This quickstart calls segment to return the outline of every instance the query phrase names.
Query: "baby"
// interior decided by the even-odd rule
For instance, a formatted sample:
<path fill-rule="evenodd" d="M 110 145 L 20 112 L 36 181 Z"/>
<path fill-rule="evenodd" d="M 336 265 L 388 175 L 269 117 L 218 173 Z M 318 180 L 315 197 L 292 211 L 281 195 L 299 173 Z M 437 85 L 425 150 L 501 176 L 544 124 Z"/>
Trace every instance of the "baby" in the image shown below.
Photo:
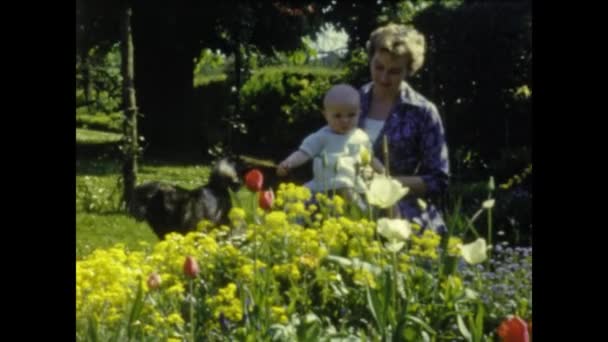
<path fill-rule="evenodd" d="M 379 173 L 384 173 L 384 168 L 379 160 L 371 157 L 372 145 L 368 135 L 361 129 L 357 127 L 360 111 L 360 97 L 357 89 L 345 84 L 340 84 L 332 87 L 326 94 L 323 101 L 323 114 L 327 122 L 326 126 L 305 138 L 298 150 L 293 153 L 280 163 L 277 169 L 278 176 L 285 176 L 292 169 L 300 166 L 313 158 L 313 180 L 306 184 L 314 192 L 321 192 L 331 190 L 349 189 L 361 194 L 365 191 L 362 176 L 362 167 L 371 164 L 372 169 Z"/>

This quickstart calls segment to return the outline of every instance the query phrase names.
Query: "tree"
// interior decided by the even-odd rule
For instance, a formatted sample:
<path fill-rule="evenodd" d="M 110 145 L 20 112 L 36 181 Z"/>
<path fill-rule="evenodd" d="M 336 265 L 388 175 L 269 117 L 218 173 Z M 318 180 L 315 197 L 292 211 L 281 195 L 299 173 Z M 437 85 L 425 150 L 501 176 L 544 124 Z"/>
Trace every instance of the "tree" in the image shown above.
<path fill-rule="evenodd" d="M 168 2 L 157 0 L 133 0 L 132 30 L 135 49 L 135 85 L 142 118 L 137 124 L 149 144 L 149 151 L 168 152 L 173 156 L 182 151 L 195 152 L 198 158 L 201 149 L 206 150 L 200 135 L 200 126 L 205 116 L 221 115 L 225 113 L 200 113 L 194 107 L 193 74 L 194 62 L 203 48 L 222 49 L 236 54 L 237 63 L 235 75 L 238 84 L 242 84 L 241 66 L 245 65 L 240 51 L 253 43 L 262 52 L 293 49 L 299 47 L 301 36 L 310 33 L 320 24 L 317 6 L 306 1 L 274 2 L 247 2 L 232 0 L 217 2 L 212 6 L 200 0 L 187 0 Z M 115 42 L 121 39 L 116 33 L 120 16 L 121 0 L 80 0 L 77 4 L 77 36 L 82 56 L 88 47 L 105 42 Z M 321 7 L 330 1 L 319 1 Z"/>
<path fill-rule="evenodd" d="M 137 168 L 137 158 L 139 153 L 137 123 L 137 109 L 134 82 L 134 49 L 131 28 L 131 18 L 132 10 L 129 2 L 125 2 L 123 6 L 122 35 L 121 53 L 122 57 L 123 97 L 123 112 L 125 116 L 124 123 L 123 143 L 121 147 L 123 154 L 123 200 L 127 208 L 132 206 L 133 193 L 136 182 Z"/>

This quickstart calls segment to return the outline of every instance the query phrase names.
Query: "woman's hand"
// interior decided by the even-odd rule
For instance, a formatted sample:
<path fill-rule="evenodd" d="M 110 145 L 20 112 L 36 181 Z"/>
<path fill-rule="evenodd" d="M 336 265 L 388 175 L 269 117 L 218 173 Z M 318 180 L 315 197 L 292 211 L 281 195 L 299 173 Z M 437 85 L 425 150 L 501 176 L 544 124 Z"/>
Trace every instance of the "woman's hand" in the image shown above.
<path fill-rule="evenodd" d="M 391 177 L 396 179 L 402 183 L 402 185 L 408 187 L 410 190 L 409 194 L 413 196 L 417 196 L 418 197 L 426 195 L 427 189 L 426 185 L 422 177 L 416 176 L 409 176 L 395 175 Z"/>

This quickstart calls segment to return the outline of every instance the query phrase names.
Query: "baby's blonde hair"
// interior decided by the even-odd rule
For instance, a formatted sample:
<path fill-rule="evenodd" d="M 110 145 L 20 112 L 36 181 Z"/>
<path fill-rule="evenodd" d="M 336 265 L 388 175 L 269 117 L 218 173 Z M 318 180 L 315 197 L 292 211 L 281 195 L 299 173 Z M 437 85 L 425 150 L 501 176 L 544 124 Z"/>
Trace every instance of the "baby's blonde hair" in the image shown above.
<path fill-rule="evenodd" d="M 371 33 L 370 38 L 366 45 L 369 57 L 372 58 L 376 51 L 385 51 L 396 56 L 405 56 L 407 60 L 407 70 L 408 76 L 415 74 L 422 66 L 424 62 L 424 57 L 426 46 L 426 42 L 424 36 L 414 28 L 397 24 L 391 23 L 378 28 Z"/>

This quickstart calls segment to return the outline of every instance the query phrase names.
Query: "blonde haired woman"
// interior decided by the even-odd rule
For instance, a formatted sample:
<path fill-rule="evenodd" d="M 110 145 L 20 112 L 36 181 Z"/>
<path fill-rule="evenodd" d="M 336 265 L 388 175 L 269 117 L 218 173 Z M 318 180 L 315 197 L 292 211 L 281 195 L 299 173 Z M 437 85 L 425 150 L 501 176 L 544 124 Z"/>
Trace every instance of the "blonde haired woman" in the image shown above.
<path fill-rule="evenodd" d="M 407 79 L 416 73 L 423 66 L 426 44 L 424 36 L 412 27 L 394 24 L 388 24 L 373 31 L 367 44 L 371 81 L 360 88 L 362 111 L 358 126 L 366 131 L 373 143 L 375 156 L 382 156 L 383 136 L 387 137 L 389 154 L 389 173 L 410 189 L 408 195 L 398 203 L 400 215 L 427 228 L 443 233 L 446 229 L 438 207 L 447 190 L 449 174 L 448 151 L 443 123 L 435 105 L 417 92 L 407 83 Z"/>

